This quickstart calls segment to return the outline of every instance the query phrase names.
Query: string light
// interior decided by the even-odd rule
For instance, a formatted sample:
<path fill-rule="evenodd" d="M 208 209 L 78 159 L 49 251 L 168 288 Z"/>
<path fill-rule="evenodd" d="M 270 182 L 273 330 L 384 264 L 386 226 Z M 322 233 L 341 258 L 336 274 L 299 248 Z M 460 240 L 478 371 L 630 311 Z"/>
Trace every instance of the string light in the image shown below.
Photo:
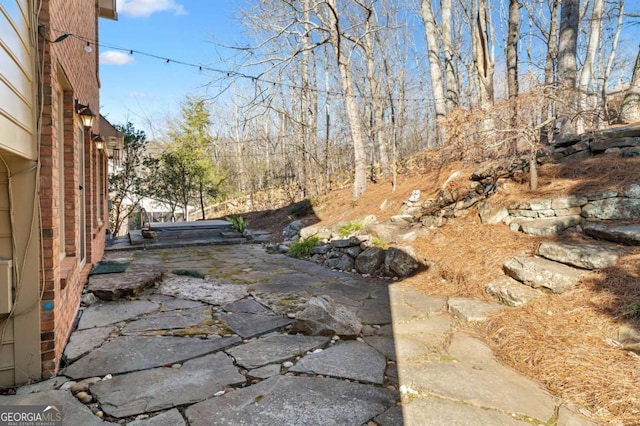
<path fill-rule="evenodd" d="M 91 44 L 96 46 L 119 51 L 126 52 L 130 55 L 136 54 L 156 59 L 163 60 L 166 64 L 173 63 L 187 67 L 196 68 L 200 71 L 208 71 L 220 74 L 226 74 L 227 78 L 233 77 L 251 80 L 254 84 L 258 82 L 292 89 L 309 91 L 329 96 L 344 97 L 342 92 L 309 87 L 303 87 L 293 84 L 275 81 L 230 70 L 223 70 L 210 67 L 169 58 L 138 50 L 103 43 L 99 43 L 95 40 L 83 36 L 79 36 L 73 33 L 63 32 L 64 33 L 52 42 L 56 43 L 63 40 L 70 36 L 86 42 L 85 51 L 91 52 Z M 420 98 L 390 98 L 393 100 L 398 101 L 422 103 L 433 103 L 431 99 L 422 97 Z M 361 95 L 352 95 L 357 98 L 372 99 L 377 99 L 376 97 L 368 97 Z M 390 100 L 389 96 L 383 96 L 378 99 Z"/>

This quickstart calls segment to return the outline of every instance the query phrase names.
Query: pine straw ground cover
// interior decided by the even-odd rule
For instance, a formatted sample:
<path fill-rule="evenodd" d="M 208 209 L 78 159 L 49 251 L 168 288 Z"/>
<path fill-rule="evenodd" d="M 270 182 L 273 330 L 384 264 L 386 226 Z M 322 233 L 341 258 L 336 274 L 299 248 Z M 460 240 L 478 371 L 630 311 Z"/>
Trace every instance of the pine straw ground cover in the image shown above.
<path fill-rule="evenodd" d="M 542 385 L 554 395 L 592 418 L 596 424 L 625 425 L 640 425 L 640 360 L 637 355 L 616 347 L 610 339 L 622 325 L 638 326 L 640 319 L 640 250 L 629 247 L 629 252 L 613 266 L 605 270 L 588 274 L 577 289 L 558 295 L 552 295 L 530 302 L 526 307 L 506 309 L 491 316 L 487 322 L 468 327 L 469 331 L 483 338 L 492 348 L 500 361 Z M 429 294 L 447 297 L 456 296 L 488 300 L 484 289 L 487 283 L 502 275 L 502 264 L 513 256 L 533 254 L 542 239 L 511 231 L 504 225 L 482 225 L 475 211 L 467 216 L 451 220 L 443 227 L 427 231 L 423 237 L 411 243 L 417 253 L 429 266 L 428 270 L 404 280 L 403 284 L 412 286 Z M 475 166 L 461 163 L 452 163 L 444 166 L 417 162 L 423 169 L 412 169 L 407 175 L 399 176 L 397 190 L 393 192 L 389 181 L 371 185 L 361 198 L 352 203 L 350 189 L 335 191 L 317 201 L 314 206 L 315 214 L 310 223 L 326 226 L 373 214 L 381 221 L 388 220 L 415 189 L 422 190 L 421 200 L 433 197 L 452 171 L 459 170 L 468 175 Z M 640 182 L 640 158 L 622 159 L 616 156 L 600 156 L 584 161 L 539 167 L 540 188 L 535 191 L 528 190 L 527 182 L 508 181 L 493 198 L 493 202 L 508 204 L 512 201 L 572 194 L 582 194 Z M 578 240 L 584 238 L 569 232 L 559 238 Z M 272 212 L 270 220 L 275 223 L 277 214 Z M 282 233 L 280 228 L 273 233 Z"/>

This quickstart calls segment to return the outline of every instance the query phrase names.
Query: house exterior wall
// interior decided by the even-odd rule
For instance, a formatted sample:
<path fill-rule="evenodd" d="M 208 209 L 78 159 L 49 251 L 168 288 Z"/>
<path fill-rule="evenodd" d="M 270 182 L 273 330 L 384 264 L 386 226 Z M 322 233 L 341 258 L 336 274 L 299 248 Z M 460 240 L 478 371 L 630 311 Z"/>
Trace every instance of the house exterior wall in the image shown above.
<path fill-rule="evenodd" d="M 11 273 L 0 278 L 0 305 L 4 307 L 0 312 L 0 386 L 9 386 L 41 377 L 39 299 L 40 270 L 32 265 L 38 265 L 40 260 L 39 218 L 37 206 L 37 183 L 36 78 L 35 52 L 37 48 L 36 30 L 37 24 L 33 11 L 33 2 L 22 0 L 7 0 L 0 3 L 0 155 L 3 159 L 0 163 L 0 258 L 12 265 Z"/>
<path fill-rule="evenodd" d="M 90 129 L 83 128 L 75 111 L 75 101 L 88 106 L 97 114 L 99 103 L 98 52 L 97 46 L 88 54 L 84 49 L 86 43 L 81 38 L 97 41 L 98 3 L 94 0 L 42 0 L 38 22 L 46 25 L 47 40 L 53 40 L 63 32 L 75 34 L 58 43 L 49 43 L 40 38 L 40 54 L 43 59 L 43 87 L 42 134 L 40 147 L 41 165 L 41 213 L 43 257 L 42 301 L 40 314 L 42 375 L 47 378 L 57 372 L 64 349 L 74 325 L 82 292 L 92 265 L 101 259 L 104 251 L 106 228 L 106 202 L 100 198 L 106 196 L 104 173 L 107 160 L 91 140 L 93 133 L 99 133 L 99 121 Z"/>
<path fill-rule="evenodd" d="M 97 40 L 100 8 L 98 0 L 8 0 L 0 3 L 0 155 L 4 161 L 0 161 L 0 265 L 4 259 L 10 259 L 14 270 L 10 293 L 13 309 L 8 313 L 0 312 L 0 387 L 16 385 L 54 375 L 58 370 L 64 349 L 74 325 L 82 291 L 91 268 L 103 255 L 107 225 L 106 155 L 92 144 L 92 134 L 100 132 L 98 119 L 90 130 L 82 127 L 74 105 L 77 100 L 99 114 L 98 46 L 90 54 L 85 51 L 86 40 Z M 51 42 L 64 33 L 74 34 L 58 42 Z M 0 298 L 4 296 L 0 273 Z"/>

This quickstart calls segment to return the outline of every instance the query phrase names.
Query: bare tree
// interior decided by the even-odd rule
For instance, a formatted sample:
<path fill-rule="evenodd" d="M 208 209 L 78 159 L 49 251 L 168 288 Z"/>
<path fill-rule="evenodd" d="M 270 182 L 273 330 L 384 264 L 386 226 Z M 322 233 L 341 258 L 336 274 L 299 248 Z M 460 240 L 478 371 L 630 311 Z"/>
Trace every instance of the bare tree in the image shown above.
<path fill-rule="evenodd" d="M 566 134 L 570 133 L 574 130 L 572 120 L 575 109 L 575 92 L 577 81 L 577 45 L 580 15 L 580 0 L 563 0 L 561 6 L 560 30 L 559 39 L 558 62 L 558 80 L 561 86 L 566 92 L 566 96 L 563 97 L 567 103 L 562 106 L 563 112 L 563 118 L 559 126 L 558 125 L 560 134 Z"/>
<path fill-rule="evenodd" d="M 628 123 L 640 121 L 640 50 L 636 58 L 636 59 L 630 86 L 626 93 L 623 101 L 619 118 L 619 122 L 624 123 Z"/>
<path fill-rule="evenodd" d="M 452 36 L 452 4 L 451 0 L 441 0 L 441 35 L 444 59 L 445 81 L 446 87 L 445 91 L 446 93 L 447 111 L 451 110 L 459 105 L 459 90 L 457 77 L 455 69 Z"/>
<path fill-rule="evenodd" d="M 586 55 L 579 79 L 578 85 L 579 99 L 577 127 L 578 133 L 583 133 L 585 126 L 585 114 L 589 108 L 589 102 L 588 104 L 590 86 L 593 75 L 596 56 L 600 49 L 601 44 L 602 22 L 604 7 L 604 0 L 593 0 L 593 4 L 590 22 L 590 28 L 588 41 Z"/>

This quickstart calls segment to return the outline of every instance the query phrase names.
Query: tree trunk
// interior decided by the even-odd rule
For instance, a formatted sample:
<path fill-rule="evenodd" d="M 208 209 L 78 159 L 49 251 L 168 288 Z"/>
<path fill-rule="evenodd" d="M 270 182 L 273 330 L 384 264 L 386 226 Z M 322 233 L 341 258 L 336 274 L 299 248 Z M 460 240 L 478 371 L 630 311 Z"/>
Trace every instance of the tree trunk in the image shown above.
<path fill-rule="evenodd" d="M 560 106 L 562 116 L 558 126 L 559 135 L 564 135 L 572 133 L 576 130 L 573 122 L 576 106 L 575 104 L 576 100 L 575 92 L 577 80 L 577 61 L 576 57 L 580 10 L 579 11 L 580 0 L 562 0 L 561 10 L 558 61 L 558 81 L 564 92 L 560 94 L 560 98 L 566 103 Z"/>
<path fill-rule="evenodd" d="M 509 0 L 509 7 L 508 30 L 506 50 L 508 89 L 508 98 L 512 99 L 518 96 L 519 91 L 518 70 L 518 53 L 519 27 L 519 11 L 522 6 L 518 0 Z"/>
<path fill-rule="evenodd" d="M 477 13 L 475 18 L 476 23 L 473 30 L 473 36 L 475 41 L 473 45 L 474 62 L 479 82 L 478 90 L 480 107 L 483 109 L 488 109 L 493 105 L 494 97 L 494 85 L 493 81 L 494 71 L 494 61 L 490 51 L 490 45 L 491 39 L 487 21 L 488 23 L 486 4 L 486 0 L 479 0 Z"/>
<path fill-rule="evenodd" d="M 590 86 L 592 79 L 593 71 L 597 53 L 600 49 L 602 26 L 602 18 L 604 7 L 604 0 L 593 0 L 593 4 L 590 25 L 590 30 L 585 61 L 580 74 L 578 89 L 579 97 L 579 105 L 577 127 L 577 132 L 582 133 L 585 129 L 585 116 L 589 108 L 589 103 L 588 98 Z"/>
<path fill-rule="evenodd" d="M 346 47 L 343 42 L 344 40 L 341 34 L 341 29 L 336 0 L 326 0 L 325 4 L 329 10 L 327 14 L 329 35 L 329 42 L 334 50 L 336 57 L 339 73 L 340 85 L 343 93 L 354 152 L 354 178 L 352 198 L 357 199 L 366 189 L 367 184 L 366 173 L 366 167 L 365 134 L 360 115 L 359 107 L 355 96 L 349 60 L 349 56 L 346 51 Z"/>
<path fill-rule="evenodd" d="M 452 7 L 451 0 L 441 0 L 441 11 L 442 15 L 441 22 L 441 34 L 444 57 L 446 104 L 447 111 L 450 111 L 459 105 L 459 92 L 454 63 L 454 58 L 451 35 L 452 35 Z"/>
<path fill-rule="evenodd" d="M 428 55 L 430 69 L 431 85 L 433 96 L 436 119 L 436 129 L 438 144 L 444 142 L 445 138 L 444 131 L 439 123 L 440 120 L 446 116 L 446 99 L 444 89 L 441 64 L 439 54 L 439 44 L 437 34 L 437 28 L 431 4 L 431 0 L 422 0 L 421 5 L 421 12 L 423 21 L 425 25 L 425 34 L 427 43 Z"/>
<path fill-rule="evenodd" d="M 625 95 L 622 105 L 619 117 L 619 123 L 631 123 L 640 121 L 640 50 L 637 56 L 630 86 Z"/>
<path fill-rule="evenodd" d="M 607 99 L 607 93 L 612 66 L 616 53 L 624 16 L 624 0 L 619 0 L 617 23 L 611 49 L 604 72 L 601 97 L 602 105 L 605 119 L 610 122 L 610 118 Z"/>
<path fill-rule="evenodd" d="M 549 32 L 547 40 L 547 51 L 544 69 L 545 79 L 545 86 L 549 87 L 553 84 L 555 79 L 554 70 L 554 63 L 558 54 L 558 13 L 560 0 L 555 0 L 551 3 L 550 16 Z"/>

